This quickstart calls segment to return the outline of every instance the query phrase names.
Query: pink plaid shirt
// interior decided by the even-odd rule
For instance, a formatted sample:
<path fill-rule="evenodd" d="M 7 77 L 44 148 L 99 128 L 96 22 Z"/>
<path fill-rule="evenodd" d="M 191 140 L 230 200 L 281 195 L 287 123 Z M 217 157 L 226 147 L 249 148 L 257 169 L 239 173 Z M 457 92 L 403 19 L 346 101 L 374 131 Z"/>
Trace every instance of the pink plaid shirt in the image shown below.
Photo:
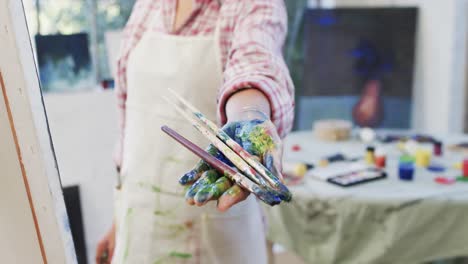
<path fill-rule="evenodd" d="M 226 123 L 225 105 L 230 96 L 238 90 L 249 87 L 259 89 L 266 95 L 270 102 L 272 113 L 272 119 L 277 128 L 280 135 L 284 137 L 292 129 L 294 105 L 294 88 L 289 73 L 282 56 L 282 48 L 287 31 L 287 17 L 283 0 L 194 0 L 194 9 L 186 24 L 176 31 L 171 31 L 175 18 L 177 0 L 137 0 L 131 16 L 124 31 L 123 44 L 120 58 L 118 62 L 118 72 L 116 90 L 118 101 L 121 132 L 125 126 L 126 80 L 126 71 L 127 61 L 130 53 L 147 30 L 169 34 L 188 36 L 214 34 L 217 23 L 220 23 L 220 37 L 219 42 L 222 59 L 224 82 L 218 93 L 218 116 L 222 124 Z M 119 166 L 121 158 L 121 147 L 118 147 L 115 159 Z M 121 146 L 124 135 L 122 131 L 119 144 Z"/>

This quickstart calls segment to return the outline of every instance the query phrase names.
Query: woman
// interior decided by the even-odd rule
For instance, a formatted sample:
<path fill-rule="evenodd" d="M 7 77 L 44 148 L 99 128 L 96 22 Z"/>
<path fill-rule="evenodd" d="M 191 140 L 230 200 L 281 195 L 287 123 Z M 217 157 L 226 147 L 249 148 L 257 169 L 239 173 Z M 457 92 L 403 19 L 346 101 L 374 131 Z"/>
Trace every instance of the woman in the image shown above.
<path fill-rule="evenodd" d="M 259 202 L 245 191 L 200 162 L 191 170 L 198 159 L 159 131 L 162 125 L 168 125 L 189 138 L 198 145 L 206 144 L 206 140 L 162 99 L 169 87 L 187 99 L 211 119 L 227 125 L 223 128 L 250 152 L 258 156 L 270 169 L 278 171 L 281 151 L 280 139 L 290 130 L 293 118 L 293 86 L 281 54 L 286 32 L 286 15 L 283 0 L 138 0 L 125 30 L 125 37 L 119 65 L 117 91 L 123 133 L 120 142 L 123 147 L 116 156 L 117 167 L 121 167 L 122 188 L 117 194 L 115 224 L 99 245 L 96 260 L 101 263 L 220 263 L 267 263 L 265 237 Z M 186 197 L 176 178 L 183 175 L 179 182 L 187 188 Z M 209 146 L 210 153 L 222 158 Z M 258 139 L 271 144 L 257 144 Z M 257 131 L 269 131 L 261 136 Z"/>

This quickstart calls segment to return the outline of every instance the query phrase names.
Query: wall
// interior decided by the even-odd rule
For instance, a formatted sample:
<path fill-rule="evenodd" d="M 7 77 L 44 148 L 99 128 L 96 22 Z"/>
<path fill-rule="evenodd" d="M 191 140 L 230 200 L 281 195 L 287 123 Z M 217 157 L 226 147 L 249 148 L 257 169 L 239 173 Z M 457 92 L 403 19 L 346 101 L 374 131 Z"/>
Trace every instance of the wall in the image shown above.
<path fill-rule="evenodd" d="M 466 77 L 466 51 L 465 40 L 468 34 L 467 19 L 468 15 L 467 0 L 342 0 L 322 0 L 322 7 L 346 7 L 367 6 L 371 7 L 382 6 L 418 6 L 420 9 L 418 25 L 415 76 L 413 96 L 414 100 L 412 115 L 412 126 L 417 130 L 440 133 L 454 132 L 455 133 L 462 132 L 464 127 L 465 99 L 464 81 Z M 316 7 L 316 1 L 310 0 L 308 5 Z"/>
<path fill-rule="evenodd" d="M 94 264 L 95 246 L 109 228 L 112 221 L 112 215 L 113 187 L 115 183 L 115 171 L 112 156 L 113 149 L 118 130 L 115 110 L 116 105 L 112 91 L 103 92 L 89 92 L 66 94 L 46 94 L 44 98 L 62 181 L 62 186 L 79 185 L 80 189 L 83 218 L 88 258 Z"/>

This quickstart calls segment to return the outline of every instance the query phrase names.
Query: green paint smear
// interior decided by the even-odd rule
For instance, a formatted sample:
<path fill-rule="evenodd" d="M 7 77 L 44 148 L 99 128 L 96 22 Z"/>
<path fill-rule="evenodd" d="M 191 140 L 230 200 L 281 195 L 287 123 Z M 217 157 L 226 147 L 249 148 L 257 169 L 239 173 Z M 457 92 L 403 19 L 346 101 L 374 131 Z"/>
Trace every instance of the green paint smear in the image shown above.
<path fill-rule="evenodd" d="M 168 195 L 178 197 L 184 197 L 183 193 L 171 192 L 163 189 L 157 186 L 149 184 L 150 183 L 140 182 L 138 183 L 141 188 L 144 188 L 152 191 L 152 192 L 164 195 Z"/>
<path fill-rule="evenodd" d="M 174 260 L 168 261 L 171 259 L 177 258 L 178 259 L 185 259 L 185 260 L 189 259 L 193 257 L 193 255 L 189 253 L 180 252 L 176 251 L 173 251 L 168 254 L 168 255 L 163 257 L 158 260 L 155 261 L 154 264 L 161 264 L 165 262 L 168 263 L 172 263 L 173 261 Z"/>
<path fill-rule="evenodd" d="M 124 255 L 124 261 L 126 261 L 128 257 L 129 253 L 129 240 L 128 238 L 126 242 L 127 244 L 125 248 Z"/>
<path fill-rule="evenodd" d="M 171 225 L 167 226 L 167 228 L 175 233 L 179 233 L 187 229 L 188 228 L 184 225 L 174 224 L 175 225 Z"/>
<path fill-rule="evenodd" d="M 168 255 L 171 257 L 177 258 L 186 259 L 192 258 L 193 255 L 189 253 L 185 253 L 173 251 Z"/>
<path fill-rule="evenodd" d="M 218 173 L 214 170 L 212 170 L 204 172 L 200 179 L 195 182 L 189 189 L 186 193 L 185 198 L 190 198 L 195 197 L 195 196 L 198 192 L 216 181 L 219 177 Z"/>
<path fill-rule="evenodd" d="M 161 216 L 167 216 L 171 214 L 171 211 L 167 210 L 168 211 L 155 210 L 154 213 L 154 215 Z"/>
<path fill-rule="evenodd" d="M 226 193 L 226 194 L 231 196 L 235 196 L 239 194 L 241 192 L 240 187 L 239 188 L 236 184 L 235 186 L 229 189 L 228 190 Z"/>
<path fill-rule="evenodd" d="M 212 198 L 213 197 L 212 192 L 212 187 L 210 184 L 209 186 L 205 186 L 199 190 L 196 194 L 194 198 L 197 202 L 202 203 L 203 203 Z"/>
<path fill-rule="evenodd" d="M 269 150 L 273 150 L 276 146 L 273 140 L 270 135 L 266 133 L 265 128 L 258 126 L 252 130 L 248 136 L 248 139 L 251 141 L 252 145 L 252 150 L 255 154 L 260 155 L 265 153 Z"/>
<path fill-rule="evenodd" d="M 127 212 L 126 216 L 127 214 L 127 217 L 131 215 L 133 212 L 133 208 L 128 208 Z"/>
<path fill-rule="evenodd" d="M 204 161 L 202 160 L 200 160 L 195 167 L 195 169 L 194 169 L 197 173 L 201 173 L 202 172 L 210 169 L 209 165 Z"/>
<path fill-rule="evenodd" d="M 231 184 L 227 177 L 223 177 L 219 179 L 213 184 L 212 189 L 213 196 L 216 198 L 218 198 L 226 191 L 231 187 Z"/>
<path fill-rule="evenodd" d="M 181 160 L 177 158 L 172 156 L 169 156 L 165 158 L 165 161 L 169 162 L 178 163 L 182 163 L 182 160 Z"/>
<path fill-rule="evenodd" d="M 164 237 L 171 239 L 175 239 L 176 238 L 184 232 L 188 230 L 189 228 L 184 224 L 167 224 L 160 222 L 156 222 L 155 225 L 166 230 L 171 233 Z"/>
<path fill-rule="evenodd" d="M 206 151 L 210 154 L 214 156 L 218 153 L 218 150 L 214 145 L 210 144 L 207 149 Z"/>
<path fill-rule="evenodd" d="M 129 253 L 130 235 L 129 231 L 128 230 L 128 226 L 127 226 L 126 233 L 126 242 L 124 253 L 123 259 L 124 257 L 124 263 L 128 257 Z M 127 210 L 126 217 L 126 221 L 127 225 L 133 212 L 133 208 L 128 208 Z"/>
<path fill-rule="evenodd" d="M 195 200 L 199 203 L 205 203 L 205 202 L 210 200 L 217 199 L 227 190 L 231 187 L 231 185 L 228 179 L 224 177 L 223 177 L 219 179 L 214 183 L 200 189 L 195 196 Z"/>
<path fill-rule="evenodd" d="M 214 170 L 210 170 L 210 171 L 205 172 L 206 182 L 209 184 L 214 183 L 219 177 L 218 173 Z"/>
<path fill-rule="evenodd" d="M 151 188 L 153 192 L 157 193 L 161 193 L 162 192 L 161 188 L 160 188 L 156 186 L 152 186 Z"/>

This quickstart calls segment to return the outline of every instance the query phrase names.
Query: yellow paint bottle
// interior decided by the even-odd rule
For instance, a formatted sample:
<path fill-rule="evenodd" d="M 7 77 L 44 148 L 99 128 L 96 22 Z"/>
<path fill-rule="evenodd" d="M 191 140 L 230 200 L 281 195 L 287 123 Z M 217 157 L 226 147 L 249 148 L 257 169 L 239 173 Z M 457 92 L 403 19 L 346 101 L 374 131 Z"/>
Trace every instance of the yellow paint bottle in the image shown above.
<path fill-rule="evenodd" d="M 367 147 L 366 151 L 365 158 L 366 163 L 370 165 L 374 165 L 375 163 L 375 148 L 370 146 L 371 147 Z"/>
<path fill-rule="evenodd" d="M 462 170 L 462 163 L 460 162 L 456 162 L 458 163 L 454 163 L 452 167 L 455 169 L 460 170 Z"/>
<path fill-rule="evenodd" d="M 295 165 L 293 172 L 296 177 L 303 178 L 307 172 L 308 170 L 307 165 L 305 164 L 299 163 Z"/>
<path fill-rule="evenodd" d="M 431 152 L 427 150 L 421 149 L 420 149 L 416 151 L 415 156 L 415 162 L 418 167 L 427 167 L 430 165 L 431 159 Z"/>

